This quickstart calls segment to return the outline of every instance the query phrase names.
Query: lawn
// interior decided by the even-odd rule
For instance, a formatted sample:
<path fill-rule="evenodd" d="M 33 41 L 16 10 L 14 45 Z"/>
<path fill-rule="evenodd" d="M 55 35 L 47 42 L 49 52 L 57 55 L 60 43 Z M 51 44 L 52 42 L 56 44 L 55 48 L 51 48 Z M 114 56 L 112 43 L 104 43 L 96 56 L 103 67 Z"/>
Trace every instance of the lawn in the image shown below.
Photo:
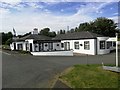
<path fill-rule="evenodd" d="M 67 69 L 59 78 L 62 82 L 67 83 L 65 84 L 73 88 L 118 88 L 118 73 L 107 71 L 103 70 L 101 66 L 99 65 L 74 65 L 72 68 L 67 71 Z"/>

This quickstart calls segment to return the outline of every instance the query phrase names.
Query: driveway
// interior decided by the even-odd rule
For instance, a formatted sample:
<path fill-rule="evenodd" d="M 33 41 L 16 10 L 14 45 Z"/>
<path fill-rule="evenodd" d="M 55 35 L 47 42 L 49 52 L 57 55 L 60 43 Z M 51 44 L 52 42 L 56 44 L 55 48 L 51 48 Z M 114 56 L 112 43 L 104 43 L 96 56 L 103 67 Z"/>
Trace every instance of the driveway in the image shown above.
<path fill-rule="evenodd" d="M 76 64 L 101 64 L 103 62 L 105 64 L 115 64 L 115 53 L 113 53 L 105 55 L 87 56 L 82 56 L 60 57 L 54 56 L 56 57 L 45 56 L 47 57 L 37 56 L 37 57 L 29 55 L 14 54 L 10 52 L 5 52 L 5 50 L 2 54 L 2 76 L 3 74 L 2 82 L 3 80 L 2 84 L 3 88 L 49 88 L 50 83 L 52 79 L 53 79 L 55 75 L 60 73 L 61 72 L 65 69 Z"/>

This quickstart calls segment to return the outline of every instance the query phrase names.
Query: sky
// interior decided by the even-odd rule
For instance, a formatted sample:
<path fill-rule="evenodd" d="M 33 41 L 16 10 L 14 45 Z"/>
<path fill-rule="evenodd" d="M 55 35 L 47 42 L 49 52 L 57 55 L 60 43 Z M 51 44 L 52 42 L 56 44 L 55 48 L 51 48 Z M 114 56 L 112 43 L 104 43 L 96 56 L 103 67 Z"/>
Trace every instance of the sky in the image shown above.
<path fill-rule="evenodd" d="M 13 28 L 15 29 L 17 34 L 24 34 L 31 31 L 35 28 L 39 28 L 37 29 L 40 30 L 47 27 L 50 28 L 51 31 L 60 31 L 58 30 L 63 29 L 67 30 L 67 26 L 69 26 L 70 30 L 72 28 L 78 27 L 80 23 L 89 22 L 94 20 L 99 17 L 104 17 L 112 19 L 117 23 L 118 21 L 118 0 L 93 0 L 95 1 L 89 0 L 80 1 L 74 0 L 34 0 L 34 3 L 33 0 L 30 1 L 26 0 L 0 0 L 0 32 L 6 32 L 10 31 L 13 32 Z"/>

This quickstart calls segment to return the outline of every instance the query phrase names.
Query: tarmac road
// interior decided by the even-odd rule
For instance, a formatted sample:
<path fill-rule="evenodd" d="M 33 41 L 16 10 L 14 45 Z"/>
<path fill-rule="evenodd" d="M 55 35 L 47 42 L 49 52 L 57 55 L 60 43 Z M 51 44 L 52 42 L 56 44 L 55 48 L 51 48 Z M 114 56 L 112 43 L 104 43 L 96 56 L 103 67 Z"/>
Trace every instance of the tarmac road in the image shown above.
<path fill-rule="evenodd" d="M 86 56 L 84 56 L 62 57 L 56 56 L 52 57 L 48 56 L 44 57 L 37 56 L 37 57 L 29 55 L 22 55 L 18 53 L 19 54 L 15 54 L 11 52 L 2 51 L 4 52 L 1 52 L 0 53 L 2 53 L 2 87 L 5 88 L 49 88 L 50 81 L 52 80 L 55 75 L 61 72 L 65 69 L 76 64 L 101 64 L 103 62 L 105 64 L 115 64 L 115 53 L 113 53 L 105 55 Z"/>

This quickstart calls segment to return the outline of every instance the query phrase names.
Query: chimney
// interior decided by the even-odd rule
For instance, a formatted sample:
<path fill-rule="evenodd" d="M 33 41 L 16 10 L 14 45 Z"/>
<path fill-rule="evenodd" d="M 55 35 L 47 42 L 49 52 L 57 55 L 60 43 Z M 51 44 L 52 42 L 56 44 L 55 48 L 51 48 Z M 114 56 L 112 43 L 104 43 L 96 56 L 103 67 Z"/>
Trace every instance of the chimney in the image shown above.
<path fill-rule="evenodd" d="M 38 34 L 38 29 L 36 28 L 33 29 L 33 34 Z"/>

